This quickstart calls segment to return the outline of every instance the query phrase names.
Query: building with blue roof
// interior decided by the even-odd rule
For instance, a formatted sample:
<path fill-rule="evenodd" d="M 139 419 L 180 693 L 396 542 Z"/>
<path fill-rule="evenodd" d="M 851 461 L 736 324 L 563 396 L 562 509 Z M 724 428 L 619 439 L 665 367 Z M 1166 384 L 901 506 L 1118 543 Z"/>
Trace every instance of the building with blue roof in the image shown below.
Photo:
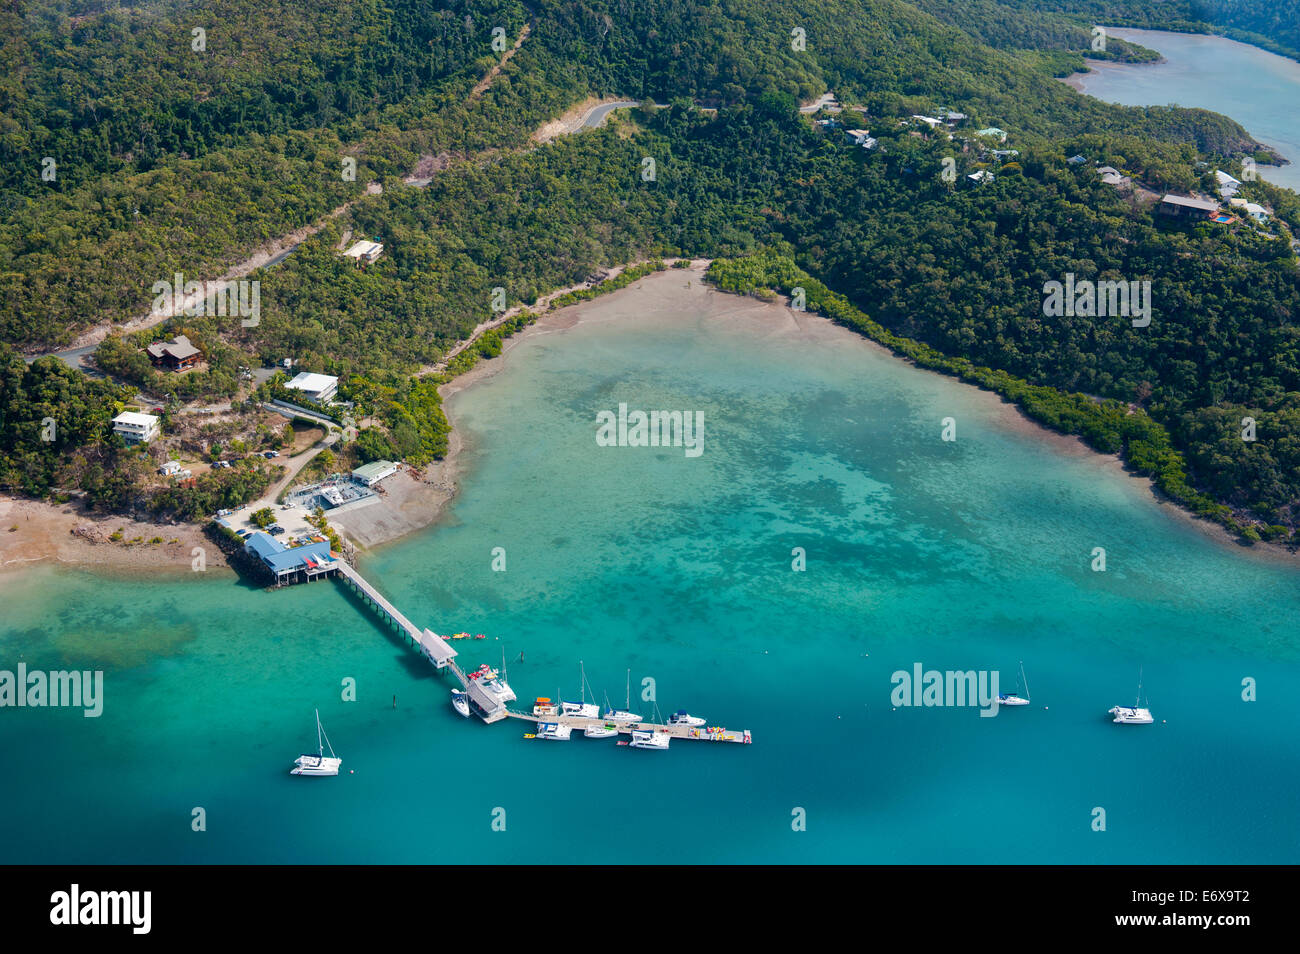
<path fill-rule="evenodd" d="M 268 534 L 260 531 L 248 535 L 245 542 L 245 552 L 262 564 L 275 578 L 277 585 L 286 582 L 295 582 L 301 578 L 309 580 L 328 575 L 337 569 L 337 562 L 331 557 L 330 542 L 326 540 L 315 541 L 296 546 L 287 547 Z"/>

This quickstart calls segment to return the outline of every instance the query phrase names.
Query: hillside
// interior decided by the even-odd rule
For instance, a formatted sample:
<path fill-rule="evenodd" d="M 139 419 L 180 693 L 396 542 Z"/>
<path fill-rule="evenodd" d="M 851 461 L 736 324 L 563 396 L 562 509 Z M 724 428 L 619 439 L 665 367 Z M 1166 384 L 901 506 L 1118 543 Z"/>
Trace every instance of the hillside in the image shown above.
<path fill-rule="evenodd" d="M 256 328 L 216 316 L 184 316 L 129 337 L 109 336 L 96 360 L 117 378 L 177 398 L 243 402 L 254 395 L 237 371 L 284 358 L 343 378 L 343 392 L 378 423 L 366 446 L 423 462 L 446 444 L 434 376 L 417 376 L 491 315 L 491 289 L 522 305 L 606 266 L 658 255 L 745 256 L 775 248 L 890 331 L 1044 386 L 1141 407 L 1168 435 L 1190 482 L 1233 508 L 1258 536 L 1288 537 L 1300 516 L 1300 454 L 1291 437 L 1300 404 L 1297 268 L 1288 234 L 1170 223 L 1100 183 L 1091 166 L 1111 163 L 1154 189 L 1207 191 L 1212 166 L 1230 168 L 1260 147 L 1231 119 L 1195 109 L 1117 107 L 1085 98 L 1052 78 L 1034 55 L 1078 49 L 1074 15 L 1038 5 L 1018 24 L 1013 0 L 934 7 L 891 0 L 763 3 L 677 1 L 349 5 L 304 11 L 291 4 L 210 1 L 193 6 L 155 5 L 82 16 L 28 15 L 2 49 L 13 68 L 0 88 L 15 109 L 2 141 L 14 181 L 0 225 L 0 337 L 34 349 L 147 312 L 156 280 L 213 277 L 266 239 L 315 223 L 319 228 L 284 263 L 257 271 L 263 312 Z M 36 493 L 90 483 L 101 506 L 128 507 L 141 499 L 127 453 L 76 420 L 97 419 L 120 395 L 100 384 L 79 393 L 69 443 L 43 444 L 36 435 L 49 389 L 70 387 L 64 369 L 42 360 L 23 372 L 9 356 L 8 426 L 0 437 L 0 484 Z M 1153 282 L 1152 325 L 1141 330 L 1097 316 L 1044 320 L 1043 283 L 1068 274 Z M 675 105 L 627 111 L 606 128 L 535 147 L 530 133 L 574 103 L 603 95 Z M 794 110 L 829 89 L 861 112 L 844 114 L 880 140 L 869 155 Z M 210 356 L 205 370 L 165 380 L 141 356 L 144 343 L 184 331 Z M 386 255 L 363 270 L 336 253 L 345 233 L 383 240 Z M 968 115 L 951 139 L 910 119 L 946 108 Z M 1300 226 L 1296 199 L 1259 183 L 1251 193 Z M 190 29 L 205 18 L 231 28 L 209 30 L 206 59 L 189 48 Z M 54 183 L 34 176 L 44 151 L 67 152 Z M 403 183 L 422 158 L 440 168 L 426 189 Z M 1013 157 L 974 133 L 985 125 L 1006 129 Z M 1260 421 L 1255 445 L 1232 439 L 1246 413 Z M 148 505 L 196 514 L 202 506 L 171 494 Z M 995 181 L 972 189 L 967 174 L 994 173 Z M 354 181 L 338 174 L 346 157 L 357 159 Z M 209 488 L 203 504 L 244 489 Z M 948 157 L 961 175 L 954 184 L 941 176 Z M 511 59 L 502 55 L 528 25 L 528 35 Z M 656 159 L 656 178 L 641 178 L 645 157 Z"/>

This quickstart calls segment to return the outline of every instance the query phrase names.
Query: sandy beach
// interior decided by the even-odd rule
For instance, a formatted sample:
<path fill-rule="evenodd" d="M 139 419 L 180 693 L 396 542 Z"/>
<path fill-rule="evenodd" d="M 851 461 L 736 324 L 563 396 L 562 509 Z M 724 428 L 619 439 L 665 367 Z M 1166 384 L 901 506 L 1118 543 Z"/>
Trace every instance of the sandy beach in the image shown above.
<path fill-rule="evenodd" d="M 108 570 L 127 574 L 194 573 L 195 549 L 201 547 L 203 566 L 208 570 L 227 567 L 223 554 L 196 524 L 158 524 L 115 515 L 86 513 L 77 501 L 59 505 L 34 500 L 0 497 L 0 577 L 14 575 L 14 571 L 37 564 L 52 563 Z M 120 531 L 120 540 L 110 539 Z"/>

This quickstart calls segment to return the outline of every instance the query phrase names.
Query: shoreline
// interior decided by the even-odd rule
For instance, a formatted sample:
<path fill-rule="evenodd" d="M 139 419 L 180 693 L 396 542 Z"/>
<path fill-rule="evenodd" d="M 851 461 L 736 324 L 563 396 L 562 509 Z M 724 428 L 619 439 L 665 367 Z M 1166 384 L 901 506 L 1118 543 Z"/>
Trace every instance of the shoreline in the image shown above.
<path fill-rule="evenodd" d="M 194 574 L 195 549 L 201 547 L 204 572 L 216 570 L 233 574 L 221 550 L 205 534 L 202 525 L 181 523 L 157 523 L 115 514 L 90 513 L 77 501 L 59 504 L 0 495 L 0 580 L 17 578 L 25 568 L 54 565 L 129 577 L 155 576 L 159 573 Z M 121 541 L 109 539 L 120 530 Z M 160 537 L 161 543 L 149 542 Z"/>
<path fill-rule="evenodd" d="M 1247 41 L 1215 32 L 1195 33 L 1166 29 L 1130 27 L 1107 27 L 1108 34 L 1126 42 L 1150 49 L 1159 54 L 1158 60 L 1147 62 L 1129 62 L 1113 60 L 1099 60 L 1083 55 L 1084 70 L 1056 79 L 1080 94 L 1105 102 L 1111 102 L 1085 88 L 1090 78 L 1108 71 L 1113 72 L 1129 68 L 1154 67 L 1170 64 L 1168 58 L 1158 50 L 1146 44 L 1154 41 L 1141 35 L 1156 33 L 1180 37 L 1193 37 L 1225 41 L 1294 63 L 1300 63 L 1300 58 L 1288 56 Z M 1274 145 L 1255 138 L 1255 134 L 1233 115 L 1206 107 L 1189 106 L 1179 103 L 1186 108 L 1205 108 L 1238 122 L 1246 132 L 1246 136 L 1271 157 L 1270 161 L 1258 163 L 1273 169 L 1280 169 L 1295 162 Z"/>
<path fill-rule="evenodd" d="M 543 312 L 534 323 L 502 342 L 501 354 L 485 360 L 438 388 L 450 429 L 447 454 L 418 472 L 406 466 L 382 485 L 380 502 L 338 515 L 330 520 L 363 554 L 432 527 L 448 516 L 465 472 L 466 440 L 456 419 L 456 397 L 505 371 L 512 350 L 534 337 L 565 331 L 593 321 L 624 321 L 646 311 L 644 307 L 609 316 L 590 314 L 617 299 L 619 294 L 651 282 L 667 286 L 658 299 L 668 299 L 673 283 L 685 277 L 709 296 L 726 296 L 708 309 L 710 322 L 741 323 L 754 333 L 841 338 L 856 341 L 926 373 L 952 377 L 914 364 L 873 340 L 813 312 L 791 312 L 784 298 L 775 303 L 723 292 L 703 281 L 709 259 L 693 259 L 689 268 L 658 270 L 608 295 Z M 232 573 L 220 551 L 197 524 L 158 524 L 114 515 L 88 514 L 75 502 L 61 505 L 0 495 L 0 579 L 17 578 L 26 567 L 54 565 L 129 576 L 192 573 L 193 548 L 202 546 L 207 567 Z M 991 391 L 958 381 L 982 395 L 993 422 L 1005 431 L 1046 446 L 1052 452 L 1075 458 L 1086 457 L 1111 475 L 1138 483 L 1149 501 L 1210 540 L 1268 561 L 1296 566 L 1299 554 L 1277 544 L 1243 545 L 1221 525 L 1198 517 L 1160 495 L 1149 478 L 1130 472 L 1118 455 L 1097 453 L 1078 437 L 1049 429 L 1025 416 L 1014 403 Z M 120 527 L 124 542 L 142 538 L 139 543 L 110 542 L 108 536 Z M 163 544 L 148 544 L 153 537 L 163 537 Z"/>

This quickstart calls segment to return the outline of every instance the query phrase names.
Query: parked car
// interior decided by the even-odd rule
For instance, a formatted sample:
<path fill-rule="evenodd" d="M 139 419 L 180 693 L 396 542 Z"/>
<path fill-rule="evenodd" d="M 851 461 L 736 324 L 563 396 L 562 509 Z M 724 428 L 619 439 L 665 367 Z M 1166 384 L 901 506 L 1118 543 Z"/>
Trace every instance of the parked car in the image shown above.
<path fill-rule="evenodd" d="M 268 532 L 272 535 L 277 536 L 285 533 L 286 531 L 284 527 L 278 525 L 274 525 L 270 527 Z"/>
<path fill-rule="evenodd" d="M 275 458 L 279 456 L 279 452 L 272 450 L 262 452 L 262 457 L 269 459 Z"/>

